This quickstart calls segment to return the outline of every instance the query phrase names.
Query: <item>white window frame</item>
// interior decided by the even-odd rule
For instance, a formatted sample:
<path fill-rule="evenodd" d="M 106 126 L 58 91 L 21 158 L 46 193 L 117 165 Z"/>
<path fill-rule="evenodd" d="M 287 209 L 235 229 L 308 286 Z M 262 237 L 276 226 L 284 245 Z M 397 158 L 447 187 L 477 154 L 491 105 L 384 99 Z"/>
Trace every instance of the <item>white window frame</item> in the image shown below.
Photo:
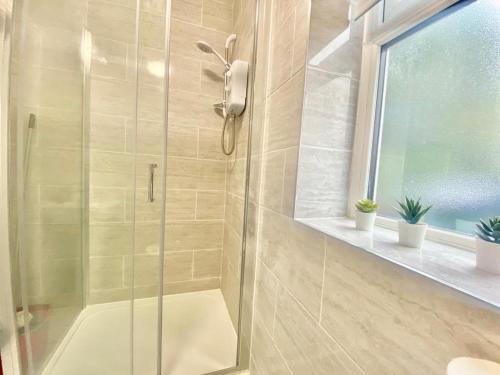
<path fill-rule="evenodd" d="M 357 112 L 355 133 L 352 158 L 348 204 L 348 217 L 353 218 L 355 213 L 355 204 L 357 200 L 366 197 L 368 188 L 375 119 L 376 104 L 379 87 L 379 74 L 382 46 L 457 2 L 457 0 L 407 0 L 402 3 L 402 8 L 395 17 L 384 23 L 382 19 L 383 9 L 383 1 L 365 16 L 365 32 L 362 53 L 362 60 Z M 427 234 L 427 239 L 474 251 L 475 245 L 475 239 L 471 236 L 463 235 L 450 231 L 429 227 Z M 397 220 L 378 216 L 376 220 L 376 225 L 397 231 Z"/>

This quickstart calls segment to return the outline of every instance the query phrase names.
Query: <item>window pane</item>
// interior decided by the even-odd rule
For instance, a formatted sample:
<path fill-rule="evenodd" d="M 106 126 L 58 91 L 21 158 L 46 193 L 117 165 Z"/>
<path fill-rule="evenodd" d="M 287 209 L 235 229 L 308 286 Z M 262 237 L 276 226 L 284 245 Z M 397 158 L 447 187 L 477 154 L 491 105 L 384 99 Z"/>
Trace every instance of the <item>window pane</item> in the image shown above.
<path fill-rule="evenodd" d="M 380 213 L 385 216 L 396 217 L 394 210 L 395 202 L 406 195 L 421 197 L 424 202 L 434 206 L 425 219 L 431 225 L 467 233 L 473 233 L 473 223 L 479 219 L 500 214 L 500 2 L 493 0 L 479 0 L 475 2 L 462 3 L 440 15 L 416 31 L 384 48 L 387 55 L 384 98 L 381 114 L 381 136 L 376 197 L 381 206 Z"/>

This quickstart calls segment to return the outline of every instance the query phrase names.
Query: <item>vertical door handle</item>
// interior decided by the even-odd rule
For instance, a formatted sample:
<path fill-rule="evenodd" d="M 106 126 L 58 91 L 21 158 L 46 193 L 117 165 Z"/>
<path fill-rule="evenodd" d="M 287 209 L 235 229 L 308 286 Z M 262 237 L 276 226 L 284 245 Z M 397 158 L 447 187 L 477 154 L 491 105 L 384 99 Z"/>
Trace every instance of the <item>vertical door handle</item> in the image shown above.
<path fill-rule="evenodd" d="M 156 164 L 149 164 L 149 179 L 148 198 L 149 202 L 154 202 L 155 199 L 154 194 L 154 183 L 155 169 L 159 166 Z"/>

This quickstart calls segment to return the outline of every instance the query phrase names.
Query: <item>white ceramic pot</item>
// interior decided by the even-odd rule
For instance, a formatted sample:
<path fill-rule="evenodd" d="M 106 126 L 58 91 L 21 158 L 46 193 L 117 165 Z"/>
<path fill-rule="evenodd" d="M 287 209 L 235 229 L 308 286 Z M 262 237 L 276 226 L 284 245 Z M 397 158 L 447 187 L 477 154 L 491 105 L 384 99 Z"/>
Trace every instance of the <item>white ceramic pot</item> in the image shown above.
<path fill-rule="evenodd" d="M 492 273 L 496 274 L 500 274 L 500 244 L 485 241 L 480 238 L 476 238 L 476 267 L 482 270 Z"/>
<path fill-rule="evenodd" d="M 356 210 L 355 217 L 356 225 L 356 229 L 363 231 L 373 231 L 373 229 L 376 217 L 376 212 L 368 213 L 362 212 L 358 210 Z"/>
<path fill-rule="evenodd" d="M 415 248 L 421 248 L 423 244 L 428 225 L 424 223 L 410 224 L 405 221 L 398 221 L 399 237 L 399 244 L 405 246 Z"/>

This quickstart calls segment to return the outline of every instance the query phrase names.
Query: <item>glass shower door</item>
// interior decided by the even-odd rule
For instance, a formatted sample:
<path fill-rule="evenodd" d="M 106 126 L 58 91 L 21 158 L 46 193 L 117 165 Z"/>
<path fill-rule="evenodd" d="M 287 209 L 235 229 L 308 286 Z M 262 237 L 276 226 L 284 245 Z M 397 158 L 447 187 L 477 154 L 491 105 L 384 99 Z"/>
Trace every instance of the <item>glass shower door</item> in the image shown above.
<path fill-rule="evenodd" d="M 18 334 L 24 374 L 60 375 L 119 374 L 156 374 L 158 335 L 158 298 L 161 263 L 159 241 L 162 232 L 163 108 L 163 45 L 164 25 L 163 8 L 156 2 L 50 0 L 15 0 L 16 15 L 11 64 L 10 133 L 10 153 L 11 195 L 10 221 L 14 226 L 11 253 L 15 259 L 16 288 L 13 292 L 18 310 Z"/>
<path fill-rule="evenodd" d="M 69 7 L 60 8 L 55 4 L 38 1 L 19 1 L 14 3 L 14 31 L 12 39 L 10 104 L 9 102 L 10 165 L 10 224 L 16 228 L 11 231 L 11 255 L 16 268 L 14 296 L 18 318 L 17 323 L 23 374 L 39 374 L 84 306 L 84 291 L 83 276 L 87 194 L 85 167 L 86 162 L 84 114 L 84 75 L 80 49 L 82 41 L 82 30 L 85 20 L 79 11 L 83 7 L 74 1 L 70 18 L 68 13 Z"/>

